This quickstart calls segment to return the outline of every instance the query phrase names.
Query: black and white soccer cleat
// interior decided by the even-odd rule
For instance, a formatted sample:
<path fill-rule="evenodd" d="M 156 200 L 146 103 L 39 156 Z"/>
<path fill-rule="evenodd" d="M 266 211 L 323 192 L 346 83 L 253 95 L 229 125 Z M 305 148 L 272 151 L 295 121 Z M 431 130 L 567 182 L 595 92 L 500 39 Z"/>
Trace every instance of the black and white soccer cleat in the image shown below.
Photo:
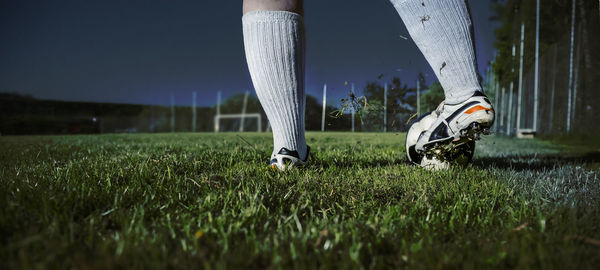
<path fill-rule="evenodd" d="M 282 171 L 292 168 L 297 167 L 301 167 L 307 164 L 310 157 L 310 147 L 307 146 L 307 150 L 305 159 L 303 160 L 300 158 L 298 152 L 294 150 L 290 150 L 286 148 L 281 148 L 279 152 L 273 155 L 270 162 L 270 169 L 278 169 Z"/>
<path fill-rule="evenodd" d="M 441 151 L 445 152 L 445 148 L 452 147 L 450 143 L 459 144 L 464 142 L 478 140 L 481 134 L 489 134 L 490 128 L 493 124 L 495 119 L 495 113 L 493 107 L 487 97 L 482 92 L 477 91 L 472 97 L 461 103 L 457 104 L 443 104 L 437 118 L 429 128 L 419 138 L 415 146 L 415 150 L 420 153 L 427 154 L 437 153 Z"/>
<path fill-rule="evenodd" d="M 443 106 L 443 102 L 437 110 L 423 114 L 411 123 L 406 137 L 405 144 L 407 156 L 409 161 L 414 164 L 430 170 L 436 170 L 447 169 L 456 165 L 463 166 L 471 162 L 474 154 L 475 144 L 475 140 L 455 141 L 438 149 L 432 153 L 420 153 L 415 150 L 415 146 L 418 140 L 437 119 L 441 112 Z"/>

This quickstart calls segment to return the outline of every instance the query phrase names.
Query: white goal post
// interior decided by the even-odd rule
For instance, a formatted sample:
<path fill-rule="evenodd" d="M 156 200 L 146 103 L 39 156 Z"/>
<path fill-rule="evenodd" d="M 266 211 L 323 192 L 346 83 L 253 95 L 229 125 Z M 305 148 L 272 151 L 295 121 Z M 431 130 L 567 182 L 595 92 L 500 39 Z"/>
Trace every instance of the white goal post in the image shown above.
<path fill-rule="evenodd" d="M 220 132 L 220 120 L 223 119 L 242 119 L 241 123 L 243 123 L 243 120 L 247 118 L 256 118 L 257 120 L 257 132 L 261 132 L 262 120 L 262 116 L 258 113 L 248 113 L 244 114 L 218 114 L 214 116 L 214 125 L 215 132 Z"/>

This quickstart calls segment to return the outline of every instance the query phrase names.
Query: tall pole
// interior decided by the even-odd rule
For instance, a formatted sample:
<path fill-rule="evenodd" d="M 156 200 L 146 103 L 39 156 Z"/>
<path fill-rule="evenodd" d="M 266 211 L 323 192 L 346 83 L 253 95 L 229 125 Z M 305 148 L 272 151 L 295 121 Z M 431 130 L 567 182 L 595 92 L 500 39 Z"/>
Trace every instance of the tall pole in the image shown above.
<path fill-rule="evenodd" d="M 566 132 L 569 133 L 571 126 L 571 114 L 573 79 L 573 64 L 574 42 L 574 34 L 575 22 L 576 4 L 576 0 L 572 0 L 572 8 L 571 29 L 571 33 L 570 56 L 570 63 L 569 74 L 568 97 L 567 119 L 566 128 Z"/>
<path fill-rule="evenodd" d="M 384 103 L 383 124 L 383 132 L 387 132 L 387 107 L 388 85 L 386 82 L 384 85 Z"/>
<path fill-rule="evenodd" d="M 351 131 L 354 132 L 355 132 L 355 113 L 354 104 L 352 104 L 352 120 L 351 118 L 352 122 Z M 354 94 L 354 83 L 352 83 L 351 86 L 351 92 L 353 96 Z M 350 101 L 353 102 L 355 101 Z"/>
<path fill-rule="evenodd" d="M 540 0 L 537 0 L 536 19 L 536 41 L 535 54 L 534 89 L 534 98 L 533 127 L 533 131 L 536 132 L 538 128 L 537 123 L 538 116 L 539 98 L 539 43 L 540 21 Z"/>
<path fill-rule="evenodd" d="M 247 89 L 244 96 L 242 110 L 240 123 L 239 130 L 241 132 L 245 131 L 244 130 L 244 125 L 246 114 L 247 105 L 249 93 L 249 92 Z"/>
<path fill-rule="evenodd" d="M 417 108 L 417 115 L 420 115 L 421 110 L 420 107 L 420 82 L 421 81 L 417 80 L 416 92 Z"/>
<path fill-rule="evenodd" d="M 326 116 L 325 118 L 326 112 L 326 98 L 327 86 L 328 85 L 324 84 L 323 93 L 323 97 L 322 112 L 322 116 L 321 131 L 324 132 L 325 130 L 325 122 Z"/>
<path fill-rule="evenodd" d="M 171 108 L 171 115 L 170 124 L 171 132 L 175 132 L 175 105 L 174 96 L 171 92 L 170 100 Z"/>
<path fill-rule="evenodd" d="M 196 105 L 197 92 L 195 91 L 193 91 L 192 104 L 192 132 L 196 132 L 197 114 Z"/>
<path fill-rule="evenodd" d="M 518 92 L 517 103 L 517 112 L 516 129 L 518 133 L 521 128 L 521 118 L 522 102 L 523 80 L 523 67 L 524 45 L 524 36 L 525 26 L 522 22 L 521 29 L 520 54 L 519 80 Z"/>

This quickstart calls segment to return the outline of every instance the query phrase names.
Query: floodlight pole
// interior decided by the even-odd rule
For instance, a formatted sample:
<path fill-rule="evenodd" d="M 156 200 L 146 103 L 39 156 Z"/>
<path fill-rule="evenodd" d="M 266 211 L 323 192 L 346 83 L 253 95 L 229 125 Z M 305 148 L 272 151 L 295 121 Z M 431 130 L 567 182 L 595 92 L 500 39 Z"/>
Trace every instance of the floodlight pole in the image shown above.
<path fill-rule="evenodd" d="M 328 85 L 324 84 L 323 91 L 322 112 L 322 116 L 321 131 L 324 132 L 325 130 L 325 122 L 326 116 L 325 118 L 326 112 L 326 100 L 327 86 Z"/>
<path fill-rule="evenodd" d="M 540 21 L 540 0 L 537 0 L 536 19 L 536 40 L 535 57 L 534 92 L 534 99 L 533 132 L 537 132 L 538 127 L 537 126 L 538 113 L 539 101 L 539 43 Z"/>
<path fill-rule="evenodd" d="M 170 98 L 171 108 L 171 113 L 170 124 L 171 132 L 175 132 L 175 105 L 174 96 L 171 92 Z"/>
<path fill-rule="evenodd" d="M 243 103 L 241 117 L 239 129 L 239 132 L 243 132 L 244 130 L 244 122 L 246 114 L 247 104 L 249 93 L 248 89 L 245 93 L 243 101 Z"/>
<path fill-rule="evenodd" d="M 522 102 L 523 80 L 523 67 L 524 45 L 524 38 L 525 26 L 522 22 L 521 29 L 520 51 L 520 57 L 519 78 L 518 92 L 517 103 L 517 114 L 516 127 L 517 133 L 520 131 L 521 127 L 521 118 Z"/>
<path fill-rule="evenodd" d="M 351 103 L 352 109 L 352 119 L 351 131 L 354 132 L 355 132 L 355 111 L 354 104 L 355 100 L 351 100 L 352 104 Z M 352 83 L 351 86 L 351 92 L 354 96 L 354 83 Z"/>
<path fill-rule="evenodd" d="M 388 85 L 389 84 L 385 83 L 384 88 L 384 106 L 383 123 L 383 132 L 387 132 L 387 101 L 388 89 Z"/>
<path fill-rule="evenodd" d="M 573 63 L 574 41 L 574 37 L 575 33 L 574 32 L 575 24 L 576 4 L 576 0 L 572 0 L 572 7 L 571 30 L 570 54 L 569 80 L 568 89 L 568 106 L 567 113 L 566 132 L 570 133 L 571 123 L 572 90 L 573 88 Z"/>
<path fill-rule="evenodd" d="M 197 113 L 196 107 L 197 103 L 196 105 L 197 92 L 195 91 L 193 91 L 192 104 L 192 132 L 196 132 Z"/>

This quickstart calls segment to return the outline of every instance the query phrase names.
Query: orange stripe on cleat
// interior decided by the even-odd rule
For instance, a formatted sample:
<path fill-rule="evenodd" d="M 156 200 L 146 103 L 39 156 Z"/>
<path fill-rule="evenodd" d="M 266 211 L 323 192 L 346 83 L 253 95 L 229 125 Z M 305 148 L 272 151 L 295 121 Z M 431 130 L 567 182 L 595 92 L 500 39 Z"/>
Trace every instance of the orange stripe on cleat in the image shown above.
<path fill-rule="evenodd" d="M 466 114 L 471 114 L 478 111 L 483 110 L 489 111 L 493 111 L 493 109 L 484 107 L 480 105 L 476 105 L 478 106 L 475 106 L 464 112 Z"/>

